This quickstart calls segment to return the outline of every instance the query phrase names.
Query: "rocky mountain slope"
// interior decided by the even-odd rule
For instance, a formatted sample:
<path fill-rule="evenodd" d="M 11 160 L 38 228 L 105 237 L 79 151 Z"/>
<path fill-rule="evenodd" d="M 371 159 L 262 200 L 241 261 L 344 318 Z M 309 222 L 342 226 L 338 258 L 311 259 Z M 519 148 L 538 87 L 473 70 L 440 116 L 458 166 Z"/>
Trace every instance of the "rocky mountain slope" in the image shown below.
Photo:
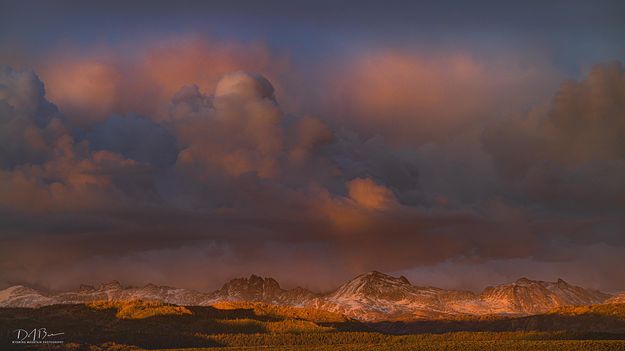
<path fill-rule="evenodd" d="M 430 318 L 442 317 L 447 314 L 445 298 L 455 294 L 458 299 L 473 298 L 473 294 L 469 292 L 449 291 L 431 287 L 421 287 L 413 286 L 404 276 L 397 278 L 374 271 L 359 276 L 341 286 L 333 292 L 312 301 L 312 305 L 317 308 L 341 313 L 362 320 L 368 320 Z"/>
<path fill-rule="evenodd" d="M 225 283 L 221 289 L 207 293 L 190 290 L 150 284 L 143 287 L 124 287 L 118 282 L 105 283 L 97 288 L 85 285 L 74 291 L 59 293 L 49 293 L 22 286 L 14 286 L 0 291 L 0 307 L 37 307 L 56 304 L 71 304 L 98 301 L 155 300 L 178 305 L 197 306 L 207 306 L 223 301 L 253 301 L 285 306 L 299 306 L 337 313 L 363 321 L 432 319 L 466 315 L 530 315 L 542 313 L 561 307 L 598 304 L 613 300 L 618 303 L 618 297 L 611 298 L 608 294 L 571 285 L 560 279 L 555 282 L 536 281 L 522 278 L 512 283 L 489 287 L 479 294 L 467 291 L 450 290 L 412 285 L 405 277 L 394 277 L 373 271 L 358 276 L 328 294 L 316 294 L 303 288 L 283 289 L 276 280 L 253 275 L 248 278 L 238 278 Z"/>
<path fill-rule="evenodd" d="M 47 296 L 43 293 L 33 289 L 20 285 L 16 285 L 0 291 L 0 307 L 36 307 L 60 303 L 56 299 Z"/>
<path fill-rule="evenodd" d="M 571 285 L 559 278 L 557 282 L 536 281 L 525 278 L 521 278 L 513 283 L 486 288 L 480 296 L 480 300 L 484 302 L 488 309 L 493 313 L 508 313 L 531 314 L 543 313 L 558 307 L 599 304 L 606 300 L 611 296 L 600 292 Z"/>
<path fill-rule="evenodd" d="M 252 301 L 291 306 L 303 305 L 318 295 L 302 288 L 296 288 L 289 290 L 284 290 L 273 278 L 262 278 L 253 274 L 250 278 L 240 278 L 234 279 L 224 284 L 222 288 L 213 292 L 205 293 L 192 290 L 149 284 L 143 287 L 124 287 L 117 281 L 102 284 L 97 288 L 87 285 L 82 285 L 75 291 L 56 293 L 48 293 L 19 285 L 0 291 L 0 307 L 38 307 L 56 304 L 72 304 L 99 301 L 108 301 L 151 300 L 180 305 L 199 306 L 210 305 L 219 301 Z"/>
<path fill-rule="evenodd" d="M 511 315 L 529 315 L 547 312 L 557 307 L 599 304 L 608 299 L 611 295 L 571 285 L 560 279 L 556 282 L 535 281 L 523 278 L 511 283 L 486 288 L 480 295 L 467 291 L 447 290 L 431 287 L 422 287 L 411 285 L 405 277 L 396 278 L 377 272 L 370 272 L 359 276 L 327 295 L 314 300 L 313 305 L 318 308 L 341 313 L 362 320 L 404 320 L 424 318 L 439 318 L 454 315 L 484 315 L 488 314 Z"/>
<path fill-rule="evenodd" d="M 305 289 L 299 287 L 289 290 L 282 289 L 277 281 L 272 278 L 262 278 L 252 274 L 249 278 L 240 278 L 234 279 L 224 284 L 222 288 L 212 294 L 212 299 L 216 300 L 251 301 L 257 301 L 281 305 L 297 306 L 307 304 L 309 300 L 317 296 L 317 295 Z"/>
<path fill-rule="evenodd" d="M 606 300 L 605 303 L 610 304 L 625 304 L 625 292 L 621 292 L 619 293 L 618 293 Z"/>

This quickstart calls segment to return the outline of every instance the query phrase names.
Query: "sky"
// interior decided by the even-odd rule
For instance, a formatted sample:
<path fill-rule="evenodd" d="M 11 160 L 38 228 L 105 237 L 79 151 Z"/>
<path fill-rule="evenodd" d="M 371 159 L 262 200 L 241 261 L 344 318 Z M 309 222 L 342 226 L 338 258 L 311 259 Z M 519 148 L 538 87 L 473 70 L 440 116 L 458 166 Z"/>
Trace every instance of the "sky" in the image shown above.
<path fill-rule="evenodd" d="M 553 281 L 562 278 L 575 284 L 611 292 L 625 290 L 625 65 L 625 5 L 619 1 L 297 1 L 2 1 L 0 15 L 0 288 L 18 284 L 60 290 L 117 279 L 126 285 L 160 284 L 209 291 L 231 278 L 256 274 L 275 278 L 285 287 L 299 286 L 325 292 L 370 269 L 407 277 L 414 284 L 475 291 L 522 277 Z"/>

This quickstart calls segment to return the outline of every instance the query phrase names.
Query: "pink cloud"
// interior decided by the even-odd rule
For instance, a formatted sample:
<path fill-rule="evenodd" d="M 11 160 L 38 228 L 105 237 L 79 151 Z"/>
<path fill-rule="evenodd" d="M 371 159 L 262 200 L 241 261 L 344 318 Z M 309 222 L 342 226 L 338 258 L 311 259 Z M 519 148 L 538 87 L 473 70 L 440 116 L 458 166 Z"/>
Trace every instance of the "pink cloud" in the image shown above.
<path fill-rule="evenodd" d="M 97 47 L 91 50 L 76 50 L 64 48 L 63 52 L 52 54 L 39 64 L 38 72 L 45 82 L 48 96 L 75 124 L 86 126 L 101 121 L 113 113 L 122 114 L 133 112 L 156 119 L 164 118 L 164 112 L 172 96 L 184 85 L 197 84 L 202 90 L 213 91 L 221 77 L 227 73 L 242 70 L 256 72 L 261 72 L 275 82 L 290 69 L 288 60 L 272 53 L 261 43 L 244 44 L 234 42 L 214 41 L 193 36 L 181 37 L 148 40 L 145 44 L 132 48 L 132 55 L 125 50 Z M 278 84 L 277 89 L 282 90 Z"/>

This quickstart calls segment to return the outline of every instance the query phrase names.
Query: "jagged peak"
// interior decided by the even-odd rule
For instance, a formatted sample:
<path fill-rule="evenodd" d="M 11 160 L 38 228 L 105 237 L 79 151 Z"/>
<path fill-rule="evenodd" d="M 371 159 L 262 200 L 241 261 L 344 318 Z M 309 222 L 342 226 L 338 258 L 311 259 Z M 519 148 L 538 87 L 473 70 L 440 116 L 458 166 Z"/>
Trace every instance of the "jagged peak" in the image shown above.
<path fill-rule="evenodd" d="M 338 291 L 347 289 L 350 290 L 359 290 L 362 288 L 373 285 L 375 286 L 384 285 L 389 286 L 393 286 L 410 285 L 409 281 L 404 277 L 395 277 L 376 271 L 371 271 L 357 276 L 343 285 L 336 290 Z"/>
<path fill-rule="evenodd" d="M 553 282 L 544 281 L 538 280 L 533 280 L 526 277 L 523 277 L 518 279 L 512 284 L 517 285 L 528 285 L 537 284 L 545 286 L 553 284 L 558 286 L 559 287 L 570 287 L 571 285 L 567 282 L 561 278 L 558 278 L 557 281 Z"/>
<path fill-rule="evenodd" d="M 255 274 L 251 274 L 249 278 L 248 279 L 249 281 L 253 281 L 264 280 L 264 278 Z"/>
<path fill-rule="evenodd" d="M 0 302 L 20 306 L 27 304 L 35 306 L 59 303 L 74 303 L 99 298 L 105 293 L 109 299 L 124 299 L 128 296 L 166 301 L 174 300 L 184 304 L 202 305 L 220 300 L 227 301 L 250 301 L 292 306 L 315 306 L 315 308 L 327 308 L 332 311 L 343 311 L 359 318 L 369 313 L 376 316 L 392 316 L 396 313 L 404 314 L 439 312 L 447 309 L 453 313 L 516 313 L 527 314 L 542 313 L 554 307 L 570 305 L 582 305 L 602 303 L 611 295 L 570 285 L 560 278 L 555 281 L 532 280 L 524 277 L 508 283 L 486 288 L 481 294 L 477 294 L 434 288 L 413 286 L 404 275 L 396 277 L 376 271 L 371 271 L 362 274 L 347 282 L 334 291 L 322 294 L 314 293 L 300 287 L 287 290 L 281 289 L 275 279 L 252 274 L 246 278 L 232 279 L 219 290 L 209 293 L 188 294 L 184 289 L 168 290 L 173 288 L 148 283 L 142 288 L 123 287 L 117 280 L 102 284 L 98 290 L 92 291 L 93 287 L 84 284 L 80 287 L 78 292 L 60 293 L 41 292 L 21 285 L 13 286 L 0 291 Z M 625 299 L 616 295 L 608 303 L 624 303 Z"/>
<path fill-rule="evenodd" d="M 280 285 L 275 279 L 268 277 L 262 277 L 255 274 L 251 274 L 249 278 L 236 278 L 232 279 L 226 283 L 222 286 L 222 290 L 227 290 L 227 289 L 236 285 L 257 286 L 267 287 L 268 288 L 281 289 Z"/>
<path fill-rule="evenodd" d="M 91 285 L 85 284 L 80 284 L 77 291 L 80 293 L 90 292 L 95 291 L 95 287 Z"/>
<path fill-rule="evenodd" d="M 513 283 L 519 285 L 524 285 L 529 284 L 537 282 L 536 281 L 528 279 L 527 277 L 522 277 L 518 279 Z"/>
<path fill-rule="evenodd" d="M 367 272 L 358 276 L 351 280 L 359 280 L 365 278 L 374 279 L 395 280 L 400 280 L 409 284 L 408 280 L 404 276 L 396 277 L 374 270 Z"/>
<path fill-rule="evenodd" d="M 267 277 L 263 277 L 258 275 L 252 274 L 247 280 L 250 282 L 256 282 L 269 283 L 273 284 L 272 283 L 278 284 L 277 280 L 273 279 L 275 278 Z"/>
<path fill-rule="evenodd" d="M 570 286 L 570 284 L 561 278 L 558 278 L 557 282 L 555 283 L 558 284 L 560 286 Z"/>
<path fill-rule="evenodd" d="M 120 282 L 116 280 L 114 280 L 109 282 L 103 283 L 100 286 L 100 290 L 119 290 L 123 289 L 123 288 Z"/>
<path fill-rule="evenodd" d="M 393 277 L 389 275 L 376 270 L 374 270 L 364 273 L 364 275 L 376 276 L 381 277 Z"/>

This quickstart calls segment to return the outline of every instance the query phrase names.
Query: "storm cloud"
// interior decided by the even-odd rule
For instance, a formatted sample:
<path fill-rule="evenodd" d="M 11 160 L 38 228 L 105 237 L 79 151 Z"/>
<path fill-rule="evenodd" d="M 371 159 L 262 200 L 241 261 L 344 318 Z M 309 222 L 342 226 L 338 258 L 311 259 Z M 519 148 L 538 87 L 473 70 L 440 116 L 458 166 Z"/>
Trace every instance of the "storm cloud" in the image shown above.
<path fill-rule="evenodd" d="M 400 271 L 452 261 L 483 262 L 512 259 L 571 260 L 572 256 L 551 257 L 553 242 L 583 245 L 594 244 L 579 228 L 621 228 L 620 220 L 580 216 L 578 225 L 563 219 L 543 218 L 522 204 L 494 198 L 467 206 L 439 197 L 429 200 L 420 183 L 418 160 L 387 144 L 381 136 L 367 138 L 350 131 L 329 126 L 321 118 L 286 115 L 270 82 L 260 75 L 236 72 L 225 75 L 216 85 L 214 94 L 205 94 L 195 85 L 182 86 L 170 99 L 161 122 L 134 115 L 113 115 L 87 129 L 71 124 L 45 96 L 42 82 L 32 73 L 5 68 L 2 79 L 19 83 L 4 84 L 2 119 L 12 122 L 11 134 L 34 133 L 39 139 L 19 138 L 21 153 L 3 148 L 2 214 L 4 218 L 3 281 L 21 281 L 61 288 L 89 278 L 95 270 L 100 277 L 119 277 L 134 283 L 154 280 L 166 284 L 172 264 L 180 270 L 195 271 L 202 265 L 220 268 L 199 282 L 189 274 L 174 279 L 175 284 L 205 289 L 234 274 L 246 274 L 252 267 L 290 282 L 328 288 L 328 283 L 361 271 L 372 269 Z M 312 271 L 322 276 L 307 282 L 297 279 L 297 274 L 283 269 L 286 264 L 294 271 Z M 606 77 L 586 87 L 589 95 L 596 89 L 614 91 L 602 85 L 617 81 Z M 592 74 L 621 74 L 620 66 L 599 66 Z M 487 127 L 483 139 L 488 151 L 492 143 L 493 128 L 504 128 L 501 124 Z M 619 122 L 610 112 L 620 110 L 596 95 L 611 121 Z M 502 185 L 510 186 L 499 154 L 495 154 L 495 166 L 503 171 Z M 610 154 L 596 155 L 619 161 L 618 147 Z M 567 98 L 559 94 L 557 111 L 568 108 L 561 103 Z M 618 237 L 612 237 L 614 246 L 623 244 Z M 494 150 L 504 152 L 510 148 L 498 145 Z M 541 159 L 532 159 L 527 167 L 540 163 Z M 37 214 L 36 225 L 28 220 Z M 61 253 L 65 259 L 51 261 Z M 515 127 L 511 132 L 528 133 Z M 551 138 L 563 138 L 554 131 Z M 333 271 L 331 280 L 323 277 Z M 21 252 L 18 258 L 10 252 Z M 297 263 L 287 263 L 296 257 Z"/>
<path fill-rule="evenodd" d="M 596 65 L 582 81 L 564 81 L 547 106 L 538 106 L 528 114 L 499 121 L 487 126 L 482 139 L 486 149 L 493 158 L 497 168 L 507 181 L 531 201 L 565 210 L 579 210 L 605 212 L 615 211 L 620 212 L 625 204 L 624 172 L 625 166 L 625 70 L 620 62 Z"/>
<path fill-rule="evenodd" d="M 573 3 L 505 8 L 483 3 L 465 9 L 392 3 L 386 12 L 369 2 L 328 12 L 335 5 L 321 2 L 305 13 L 279 1 L 245 7 L 253 12 L 235 11 L 223 4 L 187 3 L 197 14 L 156 2 L 145 12 L 143 2 L 124 5 L 130 13 L 141 13 L 136 22 L 120 17 L 115 3 L 95 15 L 76 4 L 43 9 L 12 6 L 7 17 L 0 32 L 0 61 L 11 64 L 0 69 L 0 288 L 18 283 L 62 289 L 114 279 L 133 285 L 155 283 L 206 290 L 218 287 L 224 280 L 253 273 L 276 278 L 287 286 L 301 285 L 321 292 L 369 269 L 407 275 L 414 284 L 473 289 L 523 276 L 549 280 L 560 278 L 608 291 L 625 289 L 625 181 L 625 69 L 617 2 L 592 7 Z M 53 18 L 59 24 L 48 31 L 38 30 Z M 585 17 L 585 27 L 561 13 Z M 82 30 L 62 31 L 70 23 Z"/>

